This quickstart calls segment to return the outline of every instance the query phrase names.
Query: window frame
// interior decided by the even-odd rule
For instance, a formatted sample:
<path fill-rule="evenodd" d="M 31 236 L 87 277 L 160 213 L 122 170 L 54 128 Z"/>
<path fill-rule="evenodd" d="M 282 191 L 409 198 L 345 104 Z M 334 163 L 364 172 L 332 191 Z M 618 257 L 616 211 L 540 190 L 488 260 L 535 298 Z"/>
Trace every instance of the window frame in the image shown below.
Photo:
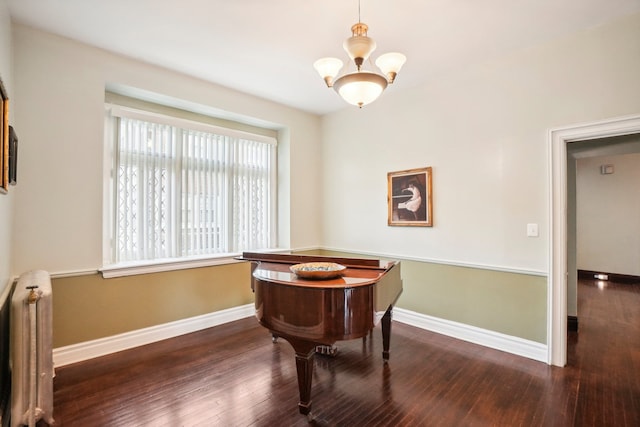
<path fill-rule="evenodd" d="M 115 173 L 118 163 L 116 145 L 116 124 L 115 117 L 124 117 L 174 126 L 179 128 L 211 133 L 265 143 L 272 146 L 270 174 L 269 236 L 272 248 L 264 248 L 259 250 L 277 251 L 277 223 L 277 138 L 215 125 L 195 120 L 105 102 L 104 135 L 103 190 L 103 212 L 102 249 L 103 257 L 102 266 L 99 270 L 105 278 L 209 266 L 239 262 L 235 259 L 240 253 L 223 253 L 136 261 L 114 262 L 112 242 L 114 235 L 116 217 L 115 212 Z"/>

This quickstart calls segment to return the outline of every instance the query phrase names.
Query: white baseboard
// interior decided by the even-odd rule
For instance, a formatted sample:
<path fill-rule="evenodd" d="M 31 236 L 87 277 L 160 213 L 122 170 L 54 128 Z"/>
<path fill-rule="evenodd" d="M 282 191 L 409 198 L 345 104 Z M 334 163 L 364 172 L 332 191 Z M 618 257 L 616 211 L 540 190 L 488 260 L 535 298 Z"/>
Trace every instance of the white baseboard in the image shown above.
<path fill-rule="evenodd" d="M 53 349 L 53 356 L 54 366 L 58 367 L 121 351 L 208 328 L 244 318 L 253 316 L 255 312 L 254 303 L 223 310 L 182 320 L 172 322 L 121 334 Z"/>
<path fill-rule="evenodd" d="M 58 367 L 98 357 L 208 328 L 255 315 L 255 309 L 253 303 L 242 306 L 138 330 L 90 341 L 53 349 L 53 356 L 54 366 Z M 547 346 L 539 343 L 464 324 L 441 319 L 399 308 L 394 308 L 393 319 L 399 322 L 455 338 L 546 363 L 547 359 Z"/>
<path fill-rule="evenodd" d="M 548 357 L 547 345 L 532 341 L 460 323 L 434 317 L 399 308 L 394 308 L 393 313 L 393 320 L 437 333 L 484 346 L 542 362 L 547 363 Z"/>

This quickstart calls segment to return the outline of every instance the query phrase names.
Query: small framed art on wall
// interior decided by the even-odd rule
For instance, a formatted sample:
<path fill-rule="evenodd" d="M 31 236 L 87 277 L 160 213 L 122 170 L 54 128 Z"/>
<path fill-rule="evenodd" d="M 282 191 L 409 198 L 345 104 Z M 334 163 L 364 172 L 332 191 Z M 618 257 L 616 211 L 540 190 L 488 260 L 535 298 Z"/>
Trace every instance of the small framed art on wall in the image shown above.
<path fill-rule="evenodd" d="M 388 226 L 422 226 L 429 227 L 433 226 L 432 203 L 432 167 L 423 168 L 387 173 L 388 183 Z"/>

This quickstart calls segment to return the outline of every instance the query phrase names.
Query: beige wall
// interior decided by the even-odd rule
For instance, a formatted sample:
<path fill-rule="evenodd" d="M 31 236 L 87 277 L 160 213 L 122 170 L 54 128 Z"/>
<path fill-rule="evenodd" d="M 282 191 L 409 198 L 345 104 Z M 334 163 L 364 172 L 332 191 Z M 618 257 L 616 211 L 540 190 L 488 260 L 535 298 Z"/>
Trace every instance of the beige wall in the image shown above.
<path fill-rule="evenodd" d="M 280 245 L 285 247 L 318 245 L 321 228 L 317 197 L 305 189 L 319 187 L 320 119 L 316 116 L 116 55 L 17 24 L 12 30 L 16 80 L 13 86 L 14 116 L 21 142 L 19 184 L 13 190 L 16 214 L 12 237 L 2 227 L 0 245 L 11 246 L 15 275 L 33 269 L 45 269 L 58 278 L 54 278 L 54 346 L 59 347 L 161 324 L 249 303 L 252 298 L 246 266 L 231 265 L 135 276 L 104 280 L 96 271 L 102 266 L 103 174 L 103 125 L 105 88 L 137 95 L 156 102 L 176 102 L 181 106 L 252 124 L 266 125 L 278 132 L 279 145 L 278 174 L 280 185 L 278 199 Z M 8 198 L 0 196 L 0 216 L 7 205 Z M 8 271 L 2 256 L 0 270 L 7 277 Z"/>
<path fill-rule="evenodd" d="M 102 190 L 102 107 L 105 85 L 110 82 L 162 94 L 273 123 L 287 142 L 280 147 L 280 216 L 283 241 L 295 248 L 319 246 L 352 253 L 371 253 L 403 260 L 404 288 L 400 307 L 540 342 L 546 341 L 546 281 L 549 243 L 548 130 L 553 127 L 640 112 L 640 54 L 640 14 L 612 24 L 433 79 L 425 85 L 402 92 L 391 87 L 379 101 L 363 109 L 351 108 L 320 118 L 20 26 L 14 29 L 16 120 L 21 137 L 21 174 L 16 199 L 15 227 L 19 234 L 13 237 L 15 272 L 37 267 L 56 272 L 97 269 L 101 264 Z M 202 293 L 219 267 L 211 268 L 183 292 L 183 284 L 193 272 L 162 273 L 150 281 L 143 275 L 111 282 L 91 275 L 55 280 L 55 337 L 57 346 L 173 320 L 216 308 L 202 305 Z M 386 226 L 386 172 L 432 166 L 434 174 L 434 228 Z M 221 283 L 226 306 L 247 300 L 244 273 L 231 270 Z M 155 291 L 158 296 L 152 307 L 132 315 L 129 302 Z M 85 311 L 84 302 L 95 298 L 102 306 L 97 317 Z M 526 238 L 526 223 L 540 224 L 540 238 Z M 84 332 L 78 323 L 92 318 L 91 331 Z M 182 297 L 177 309 L 170 298 Z"/>
<path fill-rule="evenodd" d="M 549 224 L 549 130 L 556 127 L 640 113 L 640 13 L 620 21 L 498 59 L 430 78 L 429 82 L 407 91 L 395 91 L 392 86 L 374 103 L 362 109 L 350 108 L 323 117 L 323 156 L 328 159 L 323 171 L 325 200 L 323 246 L 335 249 L 345 249 L 491 267 L 546 274 L 548 270 Z M 433 166 L 434 228 L 387 227 L 387 172 Z M 527 223 L 539 223 L 540 238 L 526 237 Z"/>
<path fill-rule="evenodd" d="M 8 194 L 0 194 L 0 233 L 0 304 L 3 304 L 2 297 L 4 292 L 10 281 L 12 273 L 11 266 L 11 261 L 13 254 L 11 250 L 11 239 L 14 229 L 12 225 L 13 217 L 13 195 L 11 190 Z M 11 32 L 10 18 L 5 0 L 0 0 L 0 77 L 9 95 L 11 104 L 14 92 L 12 77 Z M 10 123 L 13 125 L 12 109 L 10 109 Z"/>
<path fill-rule="evenodd" d="M 467 271 L 437 267 L 425 267 L 423 273 L 412 274 L 405 282 L 405 295 L 399 303 L 426 315 L 448 316 L 454 313 L 463 322 L 500 330 L 510 329 L 510 334 L 544 340 L 547 325 L 546 278 L 549 272 L 549 203 L 549 130 L 554 128 L 640 113 L 640 14 L 606 25 L 443 75 L 430 76 L 428 83 L 402 92 L 390 86 L 378 101 L 362 109 L 349 108 L 323 117 L 323 157 L 333 160 L 324 167 L 324 221 L 323 246 L 330 249 L 374 253 L 391 257 L 471 268 Z M 387 172 L 432 166 L 433 172 L 434 227 L 387 227 Z M 501 286 L 486 279 L 485 269 L 516 274 L 500 279 Z M 539 238 L 526 237 L 527 223 L 539 223 Z M 475 298 L 475 305 L 464 299 Z M 410 57 L 405 67 L 411 67 Z"/>
<path fill-rule="evenodd" d="M 17 273 L 37 268 L 55 272 L 94 270 L 102 266 L 102 237 L 104 138 L 104 101 L 106 87 L 162 102 L 174 102 L 186 108 L 195 108 L 225 117 L 269 126 L 279 132 L 279 157 L 278 172 L 281 185 L 278 201 L 279 214 L 287 221 L 279 224 L 280 242 L 283 247 L 316 245 L 320 239 L 321 227 L 317 198 L 306 189 L 319 187 L 320 120 L 316 116 L 218 86 L 20 25 L 15 25 L 13 31 L 16 75 L 20 77 L 15 83 L 15 118 L 22 142 L 20 156 L 20 181 L 15 193 L 17 214 L 15 225 L 20 234 L 13 238 L 14 264 Z"/>
<path fill-rule="evenodd" d="M 593 157 L 577 159 L 577 269 L 640 276 L 640 153 Z M 600 173 L 601 165 L 613 165 L 614 173 L 606 175 Z"/>

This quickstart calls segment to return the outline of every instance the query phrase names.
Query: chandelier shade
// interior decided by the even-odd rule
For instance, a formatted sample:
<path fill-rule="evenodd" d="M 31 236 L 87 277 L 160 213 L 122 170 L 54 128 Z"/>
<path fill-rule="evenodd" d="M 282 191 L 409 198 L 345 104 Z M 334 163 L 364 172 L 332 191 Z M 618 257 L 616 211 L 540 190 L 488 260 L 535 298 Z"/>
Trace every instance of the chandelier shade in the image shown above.
<path fill-rule="evenodd" d="M 347 103 L 361 107 L 372 102 L 378 98 L 387 86 L 387 80 L 379 74 L 365 71 L 361 71 L 344 75 L 338 78 L 334 83 L 333 87 Z"/>
<path fill-rule="evenodd" d="M 398 73 L 406 61 L 405 55 L 396 52 L 386 53 L 377 58 L 375 64 L 383 74 L 363 70 L 363 65 L 369 58 L 376 48 L 376 42 L 367 36 L 368 26 L 360 21 L 351 27 L 352 35 L 344 41 L 343 46 L 349 57 L 355 63 L 356 71 L 337 77 L 344 64 L 339 58 L 321 58 L 314 63 L 314 68 L 324 80 L 328 87 L 333 87 L 340 96 L 348 103 L 361 107 L 374 101 L 381 95 L 388 85 L 394 82 Z"/>
<path fill-rule="evenodd" d="M 400 70 L 406 61 L 406 58 L 403 54 L 395 52 L 391 52 L 382 55 L 377 59 L 375 63 L 380 69 L 387 78 L 390 83 L 393 83 L 397 74 Z"/>
<path fill-rule="evenodd" d="M 333 80 L 343 66 L 343 62 L 337 58 L 321 58 L 314 63 L 314 67 L 318 72 L 324 79 L 328 87 L 331 87 L 333 84 Z"/>
<path fill-rule="evenodd" d="M 352 36 L 344 41 L 343 47 L 351 59 L 355 62 L 358 67 L 362 66 L 362 62 L 366 61 L 374 50 L 376 49 L 377 45 L 375 41 L 367 36 L 368 26 L 362 23 L 357 23 L 352 26 Z"/>

